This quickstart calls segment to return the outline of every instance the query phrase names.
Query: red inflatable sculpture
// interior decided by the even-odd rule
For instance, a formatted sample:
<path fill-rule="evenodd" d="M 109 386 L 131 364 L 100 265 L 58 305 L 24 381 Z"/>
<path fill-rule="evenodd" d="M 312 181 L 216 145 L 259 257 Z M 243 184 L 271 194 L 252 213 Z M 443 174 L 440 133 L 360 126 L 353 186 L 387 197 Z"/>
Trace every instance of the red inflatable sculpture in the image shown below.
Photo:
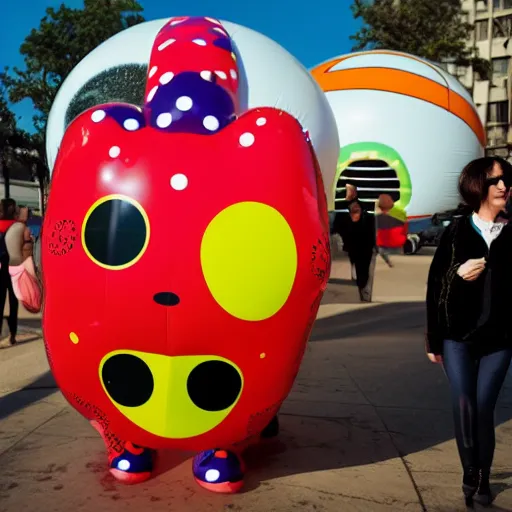
<path fill-rule="evenodd" d="M 237 117 L 237 67 L 230 39 L 219 23 L 206 18 L 175 18 L 160 31 L 153 45 L 143 108 L 127 104 L 101 104 L 80 114 L 67 129 L 58 153 L 43 230 L 42 257 L 45 293 L 44 332 L 48 358 L 57 382 L 66 399 L 98 429 L 106 443 L 111 473 L 124 482 L 133 483 L 148 479 L 152 470 L 152 449 L 163 448 L 201 451 L 193 461 L 194 476 L 200 485 L 216 492 L 236 492 L 244 481 L 240 449 L 264 436 L 277 433 L 277 412 L 293 385 L 331 268 L 327 211 L 321 176 L 307 135 L 294 117 L 273 108 L 254 109 Z"/>

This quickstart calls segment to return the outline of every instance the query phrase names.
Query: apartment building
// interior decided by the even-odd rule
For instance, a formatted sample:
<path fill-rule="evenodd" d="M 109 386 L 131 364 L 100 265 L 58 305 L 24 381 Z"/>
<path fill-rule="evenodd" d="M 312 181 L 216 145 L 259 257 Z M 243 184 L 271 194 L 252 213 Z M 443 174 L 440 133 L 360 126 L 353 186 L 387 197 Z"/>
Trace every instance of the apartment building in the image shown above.
<path fill-rule="evenodd" d="M 478 73 L 471 68 L 460 67 L 450 64 L 446 65 L 447 70 L 459 79 L 464 86 L 471 92 L 481 118 L 486 128 L 487 138 L 487 154 L 501 156 L 512 160 L 512 132 L 510 128 L 511 113 L 510 90 L 512 83 L 511 77 L 512 35 L 512 0 L 463 0 L 463 7 L 467 17 L 467 21 L 475 25 L 475 29 L 468 43 L 472 48 L 477 48 L 479 56 L 491 62 L 491 70 L 489 80 L 482 80 Z"/>

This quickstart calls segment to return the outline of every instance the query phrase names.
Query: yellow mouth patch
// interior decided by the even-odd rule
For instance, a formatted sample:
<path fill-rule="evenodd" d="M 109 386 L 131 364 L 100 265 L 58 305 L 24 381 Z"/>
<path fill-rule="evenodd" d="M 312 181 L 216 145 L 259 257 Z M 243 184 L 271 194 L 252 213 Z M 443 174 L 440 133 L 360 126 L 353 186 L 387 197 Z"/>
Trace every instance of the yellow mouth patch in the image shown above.
<path fill-rule="evenodd" d="M 219 425 L 229 414 L 239 400 L 243 387 L 243 375 L 239 368 L 233 363 L 221 357 L 208 355 L 171 357 L 158 354 L 127 350 L 110 352 L 102 360 L 99 366 L 99 377 L 105 392 L 116 408 L 128 419 L 144 430 L 158 436 L 173 439 L 184 439 L 204 434 Z"/>

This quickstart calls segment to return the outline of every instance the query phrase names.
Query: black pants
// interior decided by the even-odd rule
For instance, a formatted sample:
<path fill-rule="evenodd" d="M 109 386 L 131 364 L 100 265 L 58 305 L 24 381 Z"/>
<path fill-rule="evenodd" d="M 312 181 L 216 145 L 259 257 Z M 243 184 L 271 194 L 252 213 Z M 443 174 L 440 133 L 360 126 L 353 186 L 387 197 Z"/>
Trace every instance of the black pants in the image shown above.
<path fill-rule="evenodd" d="M 9 296 L 9 306 L 10 312 L 7 320 L 10 333 L 13 338 L 17 334 L 18 312 L 18 300 L 14 293 L 11 277 L 8 271 L 8 265 L 2 265 L 0 269 L 0 311 L 2 322 L 0 325 L 0 332 L 3 325 L 3 318 L 7 293 Z"/>
<path fill-rule="evenodd" d="M 355 265 L 356 279 L 356 283 L 359 289 L 361 300 L 366 301 L 371 301 L 374 275 L 375 259 L 376 254 L 373 252 L 362 253 L 358 253 L 350 255 L 351 264 Z"/>
<path fill-rule="evenodd" d="M 476 355 L 469 345 L 451 340 L 444 340 L 443 364 L 451 389 L 457 446 L 463 468 L 474 467 L 478 469 L 490 470 L 493 459 L 495 447 L 495 435 L 494 414 L 495 406 L 512 358 L 512 349 L 501 350 L 488 355 L 480 356 Z"/>

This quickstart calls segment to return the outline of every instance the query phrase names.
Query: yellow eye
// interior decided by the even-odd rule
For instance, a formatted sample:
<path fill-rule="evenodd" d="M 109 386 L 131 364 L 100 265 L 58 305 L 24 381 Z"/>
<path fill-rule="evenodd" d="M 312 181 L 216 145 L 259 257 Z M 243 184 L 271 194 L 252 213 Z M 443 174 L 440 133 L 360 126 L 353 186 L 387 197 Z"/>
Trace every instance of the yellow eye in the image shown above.
<path fill-rule="evenodd" d="M 286 219 L 275 209 L 265 204 L 254 202 L 241 202 L 224 209 L 211 221 L 204 234 L 201 246 L 201 263 L 207 285 L 214 298 L 223 309 L 236 318 L 249 321 L 259 321 L 269 318 L 278 312 L 287 301 L 294 283 L 297 269 L 297 249 L 293 233 Z"/>
<path fill-rule="evenodd" d="M 110 195 L 100 199 L 93 204 L 86 214 L 82 227 L 82 244 L 86 253 L 92 261 L 104 268 L 112 270 L 121 270 L 129 267 L 136 263 L 143 255 L 149 243 L 150 231 L 149 220 L 142 206 L 136 201 L 126 196 L 118 195 Z"/>

